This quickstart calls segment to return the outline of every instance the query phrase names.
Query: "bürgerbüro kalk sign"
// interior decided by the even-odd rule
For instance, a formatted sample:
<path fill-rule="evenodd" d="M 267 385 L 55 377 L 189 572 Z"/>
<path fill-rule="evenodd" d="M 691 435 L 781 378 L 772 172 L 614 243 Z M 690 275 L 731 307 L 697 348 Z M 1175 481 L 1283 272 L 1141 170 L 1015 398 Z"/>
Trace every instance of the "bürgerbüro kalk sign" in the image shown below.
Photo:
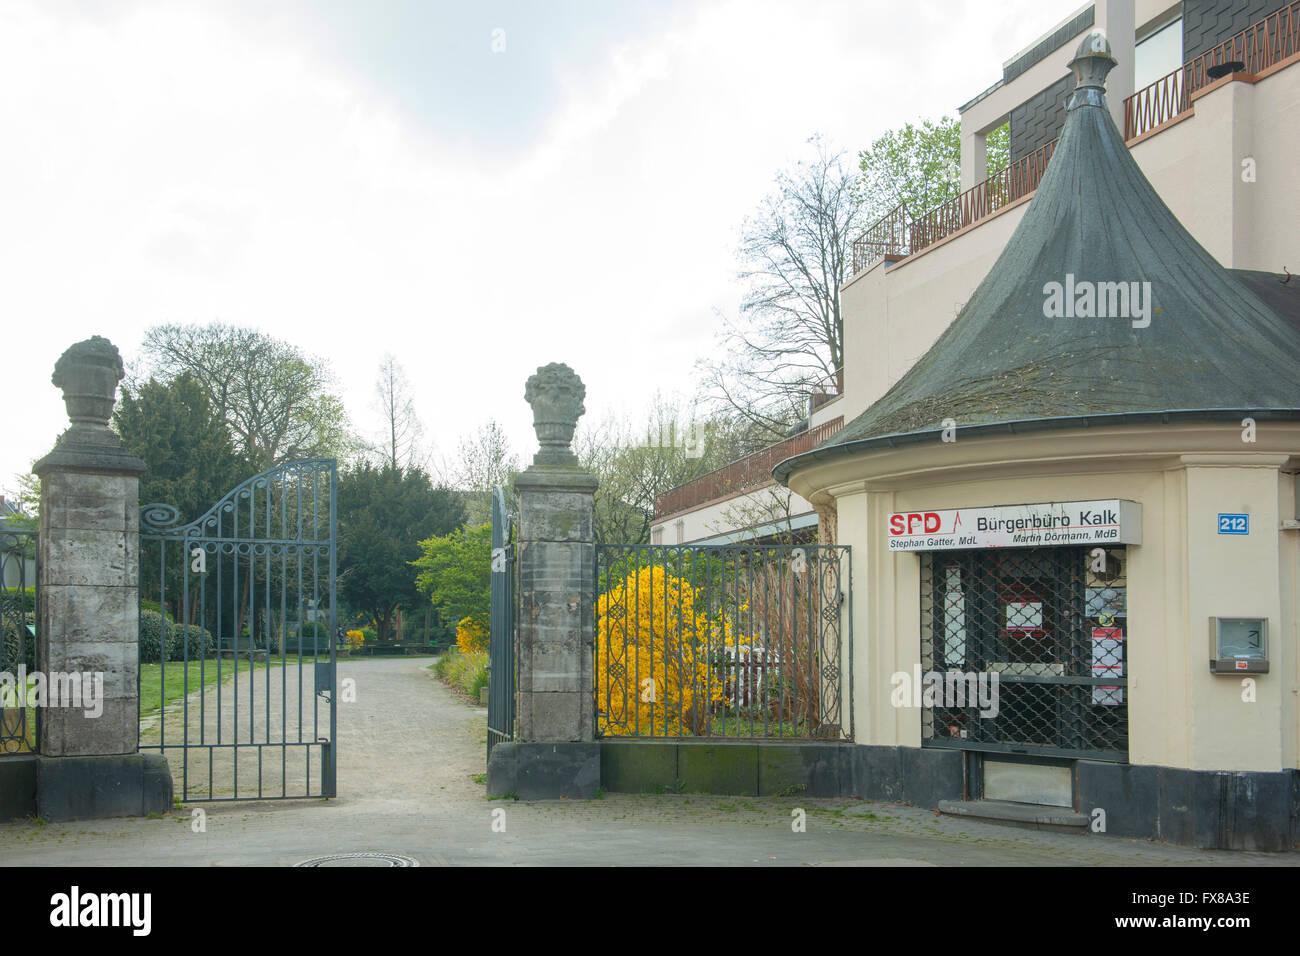
<path fill-rule="evenodd" d="M 933 551 L 978 548 L 1028 547 L 1098 544 L 1141 544 L 1141 506 L 1135 502 L 1113 499 L 1109 500 L 1013 505 L 949 510 L 920 510 L 890 514 L 887 525 L 889 551 Z"/>

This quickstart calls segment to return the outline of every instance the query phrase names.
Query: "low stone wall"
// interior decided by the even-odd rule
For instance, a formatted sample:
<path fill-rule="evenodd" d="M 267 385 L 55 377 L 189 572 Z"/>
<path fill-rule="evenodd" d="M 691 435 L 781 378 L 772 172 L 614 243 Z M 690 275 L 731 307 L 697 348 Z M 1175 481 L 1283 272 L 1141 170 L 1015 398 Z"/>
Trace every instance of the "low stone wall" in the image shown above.
<path fill-rule="evenodd" d="M 963 752 L 956 750 L 858 745 L 853 743 L 607 739 L 600 741 L 600 786 L 608 792 L 643 793 L 681 792 L 752 796 L 806 795 L 817 798 L 844 798 L 903 803 L 928 809 L 938 808 L 940 801 L 969 799 Z M 1106 837 L 1157 839 L 1187 847 L 1279 852 L 1300 847 L 1300 770 L 1271 773 L 1198 771 L 1080 760 L 1076 766 L 1076 810 L 1087 815 L 1097 807 L 1106 810 Z"/>

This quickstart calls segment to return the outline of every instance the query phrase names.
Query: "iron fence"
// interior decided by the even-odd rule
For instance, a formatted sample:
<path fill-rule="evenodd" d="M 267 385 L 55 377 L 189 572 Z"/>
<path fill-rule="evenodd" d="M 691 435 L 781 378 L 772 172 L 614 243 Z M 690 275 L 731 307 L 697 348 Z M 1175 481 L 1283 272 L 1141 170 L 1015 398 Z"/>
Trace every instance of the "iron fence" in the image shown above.
<path fill-rule="evenodd" d="M 922 674 L 916 674 L 926 686 L 912 689 L 923 704 L 923 742 L 926 746 L 1125 761 L 1128 748 L 1127 680 L 1125 676 L 1127 621 L 1126 553 L 1123 548 L 1054 547 L 942 552 L 922 555 Z"/>
<path fill-rule="evenodd" d="M 0 682 L 0 757 L 11 754 L 35 752 L 39 732 L 40 708 L 28 706 L 27 676 L 38 672 L 37 611 L 37 534 L 3 529 L 0 533 L 0 674 L 4 675 Z"/>
<path fill-rule="evenodd" d="M 749 544 L 724 547 L 597 545 L 595 689 L 598 733 L 603 736 L 659 737 L 852 739 L 852 679 L 850 550 L 847 546 L 786 546 Z"/>

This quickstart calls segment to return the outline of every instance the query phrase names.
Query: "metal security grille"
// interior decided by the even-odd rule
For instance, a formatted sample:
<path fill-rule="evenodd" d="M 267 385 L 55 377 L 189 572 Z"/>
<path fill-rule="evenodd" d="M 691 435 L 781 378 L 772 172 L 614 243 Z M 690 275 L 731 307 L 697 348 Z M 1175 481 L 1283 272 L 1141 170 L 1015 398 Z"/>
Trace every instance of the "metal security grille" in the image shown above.
<path fill-rule="evenodd" d="M 35 533 L 0 530 L 0 675 L 0 730 L 0 757 L 9 754 L 35 752 L 39 731 L 40 707 L 28 706 L 28 676 L 37 674 L 37 537 Z"/>
<path fill-rule="evenodd" d="M 493 747 L 497 742 L 513 740 L 515 736 L 515 695 L 517 664 L 515 632 L 516 608 L 514 519 L 507 511 L 503 489 L 498 485 L 493 491 L 491 519 L 492 546 L 491 561 L 489 662 L 489 693 L 487 727 L 487 752 L 489 759 Z"/>
<path fill-rule="evenodd" d="M 942 552 L 922 555 L 922 676 L 924 746 L 1127 761 L 1128 739 L 1127 686 L 1124 667 L 1127 626 L 1126 551 L 1122 548 L 1063 547 Z"/>
<path fill-rule="evenodd" d="M 186 801 L 330 797 L 336 795 L 336 648 L 337 466 L 334 459 L 306 459 L 280 465 L 242 482 L 193 523 L 178 525 L 177 509 L 160 503 L 141 507 L 140 560 L 140 749 L 159 751 L 169 759 L 180 796 Z M 161 712 L 145 713 L 145 698 L 161 705 Z"/>
<path fill-rule="evenodd" d="M 848 546 L 645 546 L 597 545 L 596 700 L 598 732 L 604 736 L 852 739 L 852 690 L 851 591 Z"/>

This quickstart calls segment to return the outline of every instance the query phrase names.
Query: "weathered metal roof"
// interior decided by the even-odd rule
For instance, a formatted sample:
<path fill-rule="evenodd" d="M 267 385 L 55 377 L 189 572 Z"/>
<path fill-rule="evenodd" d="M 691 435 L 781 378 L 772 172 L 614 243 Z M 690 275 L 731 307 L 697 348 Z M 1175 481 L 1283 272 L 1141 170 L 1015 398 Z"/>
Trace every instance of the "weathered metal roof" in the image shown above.
<path fill-rule="evenodd" d="M 1104 76 L 1115 63 L 1103 35 L 1095 32 L 1084 39 L 1072 64 L 1077 81 L 1056 151 L 1022 219 L 994 266 L 932 348 L 876 403 L 815 450 L 776 467 L 781 480 L 804 461 L 877 439 L 917 440 L 926 432 L 936 440 L 947 418 L 963 427 L 1083 419 L 1178 411 L 1180 419 L 1197 410 L 1300 410 L 1300 334 L 1293 316 L 1283 316 L 1247 287 L 1267 288 L 1260 274 L 1231 275 L 1186 231 L 1142 174 L 1110 117 L 1104 98 Z M 1290 301 L 1290 290 L 1278 283 L 1278 304 Z M 1079 315 L 1087 306 L 1090 293 L 1094 317 Z"/>

